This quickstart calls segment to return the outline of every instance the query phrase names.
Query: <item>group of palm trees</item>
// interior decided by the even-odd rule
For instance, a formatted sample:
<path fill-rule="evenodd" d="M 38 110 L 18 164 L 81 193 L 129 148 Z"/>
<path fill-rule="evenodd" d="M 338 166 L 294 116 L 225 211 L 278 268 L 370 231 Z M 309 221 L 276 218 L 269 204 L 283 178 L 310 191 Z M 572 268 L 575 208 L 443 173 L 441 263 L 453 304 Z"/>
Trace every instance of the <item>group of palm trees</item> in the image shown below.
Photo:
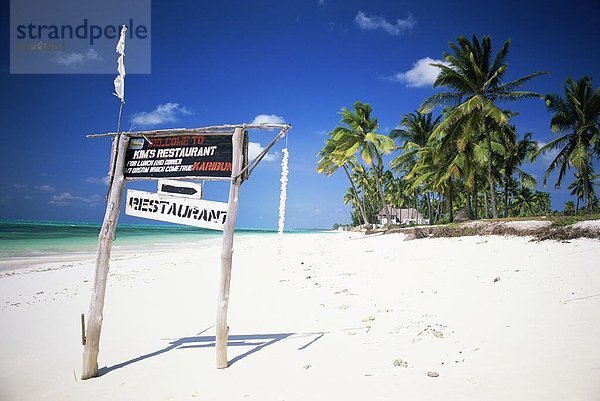
<path fill-rule="evenodd" d="M 550 210 L 550 194 L 536 190 L 536 180 L 520 167 L 526 161 L 534 161 L 540 154 L 557 151 L 543 178 L 545 185 L 550 173 L 558 169 L 556 186 L 560 186 L 567 174 L 574 170 L 574 180 L 569 188 L 577 199 L 577 210 L 581 200 L 586 212 L 598 207 L 593 161 L 600 155 L 600 88 L 594 89 L 591 78 L 584 77 L 577 81 L 567 80 L 564 87 L 565 95 L 543 95 L 522 89 L 531 79 L 546 73 L 536 72 L 509 82 L 504 82 L 510 39 L 493 55 L 491 38 L 485 35 L 480 39 L 474 35 L 471 40 L 463 36 L 449 44 L 450 52 L 444 54 L 445 64 L 431 64 L 441 70 L 433 86 L 444 90 L 426 99 L 418 110 L 403 116 L 400 127 L 385 135 L 377 132 L 378 124 L 369 104 L 356 102 L 352 109 L 342 108 L 340 125 L 330 132 L 319 155 L 317 171 L 329 175 L 341 168 L 351 184 L 343 200 L 352 206 L 353 223 L 369 226 L 382 214 L 389 224 L 392 220 L 389 208 L 411 207 L 423 212 L 431 222 L 454 221 L 457 210 L 470 219 L 547 214 Z M 512 102 L 528 98 L 544 99 L 552 115 L 550 127 L 559 137 L 542 146 L 528 133 L 520 135 L 511 120 L 517 114 L 499 106 L 500 101 Z M 386 167 L 383 156 L 393 152 L 398 153 Z M 442 112 L 436 117 L 431 113 L 439 106 Z"/>

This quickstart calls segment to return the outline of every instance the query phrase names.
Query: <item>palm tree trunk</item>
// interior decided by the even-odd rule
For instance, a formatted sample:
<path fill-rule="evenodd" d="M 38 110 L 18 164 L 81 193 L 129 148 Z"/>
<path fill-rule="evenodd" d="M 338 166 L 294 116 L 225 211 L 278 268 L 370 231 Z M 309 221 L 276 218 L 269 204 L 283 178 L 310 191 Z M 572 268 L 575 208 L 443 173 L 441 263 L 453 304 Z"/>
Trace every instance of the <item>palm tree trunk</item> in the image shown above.
<path fill-rule="evenodd" d="M 415 205 L 414 210 L 415 210 L 413 215 L 416 222 L 415 224 L 419 224 L 418 219 L 418 194 L 416 190 L 414 192 L 415 201 Z"/>
<path fill-rule="evenodd" d="M 489 132 L 486 128 L 486 136 L 488 159 L 487 168 L 488 166 L 488 179 L 489 183 L 491 200 L 492 214 L 494 219 L 498 218 L 495 193 L 494 186 L 492 170 L 493 168 L 492 160 L 491 137 Z"/>
<path fill-rule="evenodd" d="M 346 175 L 350 182 L 356 199 L 357 199 L 357 203 L 365 225 L 365 228 L 369 229 L 371 228 L 371 224 L 370 224 L 365 211 L 363 202 L 361 198 L 359 196 L 355 184 L 350 175 L 346 166 L 347 165 L 342 166 Z"/>
<path fill-rule="evenodd" d="M 432 223 L 432 216 L 431 201 L 429 192 L 426 192 L 426 198 L 428 213 L 428 220 L 429 220 L 428 224 L 431 225 Z"/>
<path fill-rule="evenodd" d="M 484 217 L 486 220 L 489 216 L 488 206 L 487 195 L 487 191 L 485 190 L 483 191 L 484 199 Z"/>
<path fill-rule="evenodd" d="M 590 183 L 589 178 L 590 178 L 589 174 L 585 174 L 584 181 L 584 186 L 585 206 L 585 212 L 588 213 L 590 212 L 590 196 L 589 191 Z"/>
<path fill-rule="evenodd" d="M 467 192 L 466 197 L 467 197 L 466 202 L 468 218 L 469 220 L 473 220 L 473 214 L 471 200 L 472 199 L 471 194 Z"/>
<path fill-rule="evenodd" d="M 478 189 L 477 174 L 475 174 L 474 177 L 474 193 L 473 195 L 475 204 L 474 207 L 474 216 L 475 220 L 478 220 Z"/>
<path fill-rule="evenodd" d="M 580 201 L 579 195 L 577 198 L 576 207 L 576 213 L 574 214 L 578 214 L 579 207 Z"/>
<path fill-rule="evenodd" d="M 385 201 L 384 193 L 383 192 L 383 188 L 381 184 L 380 178 L 377 171 L 377 165 L 376 167 L 374 163 L 373 166 L 373 172 L 376 184 L 382 203 L 384 211 L 385 214 L 387 219 L 387 224 L 385 225 L 389 228 L 391 225 L 391 215 L 388 207 Z"/>
<path fill-rule="evenodd" d="M 504 218 L 509 217 L 508 190 L 509 181 L 509 177 L 510 177 L 508 173 L 505 174 L 504 185 Z"/>
<path fill-rule="evenodd" d="M 449 194 L 448 198 L 449 208 L 449 217 L 450 223 L 452 223 L 454 219 L 453 210 L 453 193 L 452 182 L 450 178 L 449 183 Z"/>

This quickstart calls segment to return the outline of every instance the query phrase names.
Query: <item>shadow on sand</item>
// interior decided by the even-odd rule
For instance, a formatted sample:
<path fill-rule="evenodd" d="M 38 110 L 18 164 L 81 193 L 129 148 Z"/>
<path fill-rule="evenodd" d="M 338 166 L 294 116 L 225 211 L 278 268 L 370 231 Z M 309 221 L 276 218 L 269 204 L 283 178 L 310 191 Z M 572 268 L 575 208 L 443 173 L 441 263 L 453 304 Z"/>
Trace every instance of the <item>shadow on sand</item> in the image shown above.
<path fill-rule="evenodd" d="M 288 333 L 266 334 L 234 335 L 229 335 L 227 346 L 232 347 L 237 346 L 254 347 L 248 351 L 235 357 L 229 361 L 229 366 L 261 350 L 266 347 L 292 336 L 295 338 L 308 337 L 314 337 L 307 343 L 298 348 L 298 350 L 304 350 L 324 336 L 326 332 L 318 332 L 316 333 Z M 215 336 L 199 336 L 211 328 L 207 328 L 194 337 L 182 337 L 171 342 L 166 347 L 111 366 L 106 366 L 99 369 L 98 376 L 102 376 L 115 370 L 123 368 L 127 366 L 165 353 L 175 349 L 202 348 L 210 348 L 215 347 Z"/>

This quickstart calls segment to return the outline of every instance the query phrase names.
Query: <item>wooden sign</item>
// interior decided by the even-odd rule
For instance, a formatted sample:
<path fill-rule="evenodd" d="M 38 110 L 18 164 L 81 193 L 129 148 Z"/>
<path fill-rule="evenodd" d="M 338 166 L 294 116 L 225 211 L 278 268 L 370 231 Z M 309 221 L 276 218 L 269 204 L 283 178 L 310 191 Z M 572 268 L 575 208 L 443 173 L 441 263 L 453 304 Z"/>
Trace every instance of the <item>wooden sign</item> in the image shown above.
<path fill-rule="evenodd" d="M 189 198 L 198 199 L 202 199 L 202 185 L 198 183 L 189 182 L 173 180 L 158 180 L 158 193 L 162 195 L 185 197 Z"/>
<path fill-rule="evenodd" d="M 126 208 L 125 213 L 128 215 L 155 220 L 168 222 L 222 231 L 226 220 L 228 208 L 228 204 L 223 202 L 219 202 L 173 196 L 167 196 L 156 193 L 136 190 L 127 190 Z"/>
<path fill-rule="evenodd" d="M 131 137 L 126 153 L 124 175 L 125 179 L 187 178 L 192 179 L 224 179 L 231 178 L 232 166 L 232 135 L 224 134 L 217 135 L 183 135 L 175 136 L 169 135 L 153 137 L 149 139 L 142 137 Z"/>
<path fill-rule="evenodd" d="M 226 179 L 230 180 L 228 203 L 208 201 L 194 198 L 201 194 L 201 187 L 178 181 L 161 181 L 158 194 L 135 190 L 127 190 L 126 214 L 150 219 L 224 231 L 223 235 L 218 293 L 218 304 L 215 331 L 216 366 L 220 369 L 228 367 L 227 348 L 229 329 L 227 315 L 229 300 L 234 241 L 234 231 L 237 217 L 240 188 L 264 155 L 278 140 L 284 137 L 291 126 L 287 124 L 240 124 L 207 127 L 190 130 L 183 129 L 122 133 L 92 134 L 87 137 L 112 137 L 109 175 L 111 179 L 104 218 L 99 237 L 98 250 L 95 265 L 95 276 L 85 334 L 82 338 L 84 346 L 81 378 L 85 380 L 98 375 L 98 359 L 105 298 L 112 245 L 121 208 L 125 180 L 166 178 L 183 179 L 205 179 L 209 180 Z M 280 129 L 279 133 L 257 158 L 248 165 L 248 129 Z"/>

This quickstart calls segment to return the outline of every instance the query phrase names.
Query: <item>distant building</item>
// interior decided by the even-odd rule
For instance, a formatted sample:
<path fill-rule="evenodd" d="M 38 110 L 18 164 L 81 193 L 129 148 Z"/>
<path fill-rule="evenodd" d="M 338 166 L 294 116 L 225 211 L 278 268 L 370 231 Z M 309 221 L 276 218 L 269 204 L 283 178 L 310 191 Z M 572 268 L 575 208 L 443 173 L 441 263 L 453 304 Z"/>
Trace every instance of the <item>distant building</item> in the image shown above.
<path fill-rule="evenodd" d="M 393 208 L 391 207 L 389 208 L 392 221 L 392 224 L 401 225 L 406 225 L 417 224 L 415 225 L 429 224 L 429 219 L 424 218 L 424 217 L 419 211 L 414 208 Z M 383 225 L 387 224 L 387 219 L 386 214 L 382 208 L 378 215 L 379 224 Z"/>

